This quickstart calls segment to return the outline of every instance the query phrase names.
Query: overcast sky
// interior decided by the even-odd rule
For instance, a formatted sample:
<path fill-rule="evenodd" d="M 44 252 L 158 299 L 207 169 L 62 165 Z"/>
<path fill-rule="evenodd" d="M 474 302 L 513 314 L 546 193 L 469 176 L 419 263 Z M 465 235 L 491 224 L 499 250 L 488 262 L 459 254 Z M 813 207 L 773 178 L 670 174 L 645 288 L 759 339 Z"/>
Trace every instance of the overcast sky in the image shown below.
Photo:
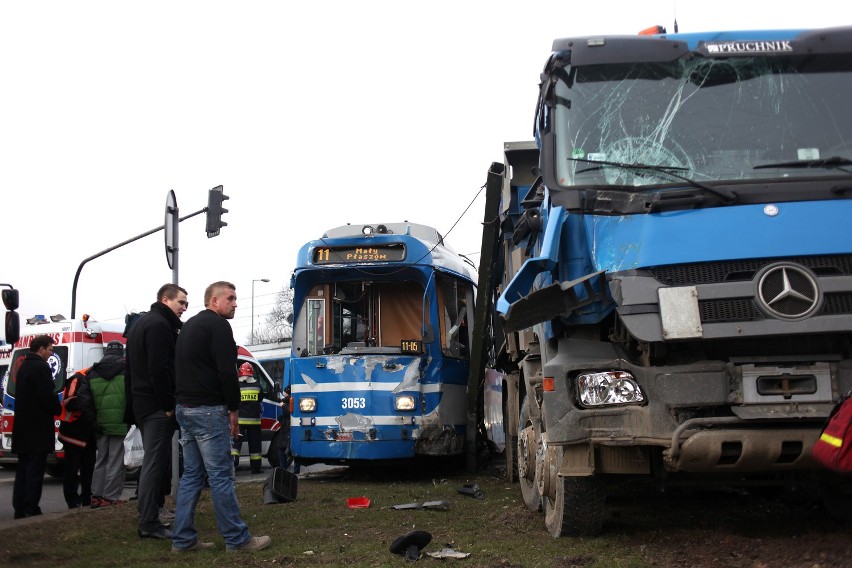
<path fill-rule="evenodd" d="M 21 316 L 71 314 L 73 278 L 82 260 L 163 224 L 166 195 L 174 189 L 181 217 L 206 207 L 208 189 L 224 184 L 228 224 L 215 239 L 205 237 L 203 214 L 185 221 L 180 226 L 179 283 L 189 291 L 190 317 L 200 309 L 206 284 L 228 279 L 237 286 L 239 308 L 232 324 L 240 343 L 250 336 L 252 281 L 267 278 L 269 283 L 255 282 L 255 328 L 261 327 L 277 291 L 288 285 L 299 246 L 337 225 L 409 221 L 435 226 L 453 248 L 478 262 L 484 201 L 482 194 L 450 234 L 446 234 L 481 189 L 491 161 L 501 161 L 503 141 L 531 140 L 539 74 L 556 37 L 609 33 L 630 34 L 657 23 L 672 31 L 675 16 L 681 32 L 726 29 L 802 28 L 852 24 L 852 4 L 846 1 L 813 1 L 801 4 L 719 0 L 711 2 L 661 0 L 590 2 L 552 1 L 327 1 L 301 2 L 85 2 L 2 2 L 0 9 L 0 231 L 4 245 L 0 280 L 21 290 Z M 77 290 L 77 316 L 87 313 L 97 320 L 120 322 L 128 311 L 148 309 L 159 286 L 172 280 L 161 231 L 89 262 L 83 267 Z"/>

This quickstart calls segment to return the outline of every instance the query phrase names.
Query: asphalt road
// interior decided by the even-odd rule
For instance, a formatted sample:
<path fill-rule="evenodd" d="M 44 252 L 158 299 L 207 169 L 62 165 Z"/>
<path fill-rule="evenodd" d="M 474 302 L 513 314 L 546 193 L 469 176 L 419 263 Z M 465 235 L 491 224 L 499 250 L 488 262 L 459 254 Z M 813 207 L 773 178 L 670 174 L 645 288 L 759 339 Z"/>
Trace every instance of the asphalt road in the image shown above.
<path fill-rule="evenodd" d="M 34 517 L 18 520 L 13 520 L 12 496 L 15 474 L 14 464 L 5 463 L 0 470 L 0 528 L 5 528 L 20 523 L 36 522 L 41 519 L 52 518 L 63 515 L 69 512 L 63 496 L 62 480 L 46 476 L 40 505 L 44 515 L 40 517 Z M 269 473 L 271 467 L 264 461 L 264 468 L 261 474 L 251 474 L 248 465 L 238 468 L 236 474 L 236 482 L 241 482 L 262 479 Z M 136 481 L 125 484 L 122 498 L 128 500 L 135 495 Z M 320 464 L 309 467 L 309 472 L 316 469 L 321 470 L 327 466 Z M 302 472 L 306 472 L 306 468 L 302 468 Z"/>

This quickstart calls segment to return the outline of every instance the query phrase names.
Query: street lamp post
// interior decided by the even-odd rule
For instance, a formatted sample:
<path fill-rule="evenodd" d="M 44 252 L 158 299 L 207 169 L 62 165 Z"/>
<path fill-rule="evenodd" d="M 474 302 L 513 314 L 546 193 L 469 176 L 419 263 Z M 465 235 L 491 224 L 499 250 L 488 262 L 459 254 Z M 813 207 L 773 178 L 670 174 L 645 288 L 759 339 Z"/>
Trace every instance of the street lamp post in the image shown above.
<path fill-rule="evenodd" d="M 270 280 L 265 278 L 260 279 L 253 279 L 252 282 L 251 310 L 251 340 L 252 346 L 255 342 L 254 329 L 254 288 L 255 282 L 259 282 L 258 281 L 266 283 L 270 282 Z"/>

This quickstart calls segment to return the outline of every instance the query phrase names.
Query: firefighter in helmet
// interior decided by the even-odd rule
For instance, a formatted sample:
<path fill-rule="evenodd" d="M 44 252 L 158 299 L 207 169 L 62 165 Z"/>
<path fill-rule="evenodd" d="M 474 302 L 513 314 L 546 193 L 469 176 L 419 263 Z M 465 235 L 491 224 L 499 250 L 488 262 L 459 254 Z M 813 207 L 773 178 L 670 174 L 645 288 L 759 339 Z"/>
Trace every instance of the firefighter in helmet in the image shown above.
<path fill-rule="evenodd" d="M 239 466 L 240 454 L 243 438 L 247 438 L 250 457 L 251 473 L 260 473 L 262 456 L 261 441 L 261 429 L 262 393 L 254 374 L 254 370 L 250 362 L 243 362 L 239 368 L 239 382 L 241 397 L 239 408 L 239 424 L 240 434 L 233 442 L 232 454 L 235 469 Z"/>

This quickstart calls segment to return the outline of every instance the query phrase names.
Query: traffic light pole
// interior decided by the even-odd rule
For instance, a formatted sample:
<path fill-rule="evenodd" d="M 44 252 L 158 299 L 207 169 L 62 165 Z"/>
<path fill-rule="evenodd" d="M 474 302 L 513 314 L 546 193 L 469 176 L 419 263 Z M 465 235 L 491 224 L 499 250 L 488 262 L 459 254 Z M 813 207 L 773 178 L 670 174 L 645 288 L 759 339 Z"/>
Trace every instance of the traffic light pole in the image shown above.
<path fill-rule="evenodd" d="M 165 229 L 163 224 L 153 229 L 124 241 L 87 258 L 82 261 L 77 270 L 74 279 L 72 289 L 71 320 L 76 317 L 76 297 L 78 281 L 84 265 L 90 261 L 100 257 L 114 250 Z M 205 208 L 179 218 L 179 223 L 193 217 L 207 212 L 207 208 Z M 176 267 L 173 276 L 173 280 L 177 279 Z"/>

